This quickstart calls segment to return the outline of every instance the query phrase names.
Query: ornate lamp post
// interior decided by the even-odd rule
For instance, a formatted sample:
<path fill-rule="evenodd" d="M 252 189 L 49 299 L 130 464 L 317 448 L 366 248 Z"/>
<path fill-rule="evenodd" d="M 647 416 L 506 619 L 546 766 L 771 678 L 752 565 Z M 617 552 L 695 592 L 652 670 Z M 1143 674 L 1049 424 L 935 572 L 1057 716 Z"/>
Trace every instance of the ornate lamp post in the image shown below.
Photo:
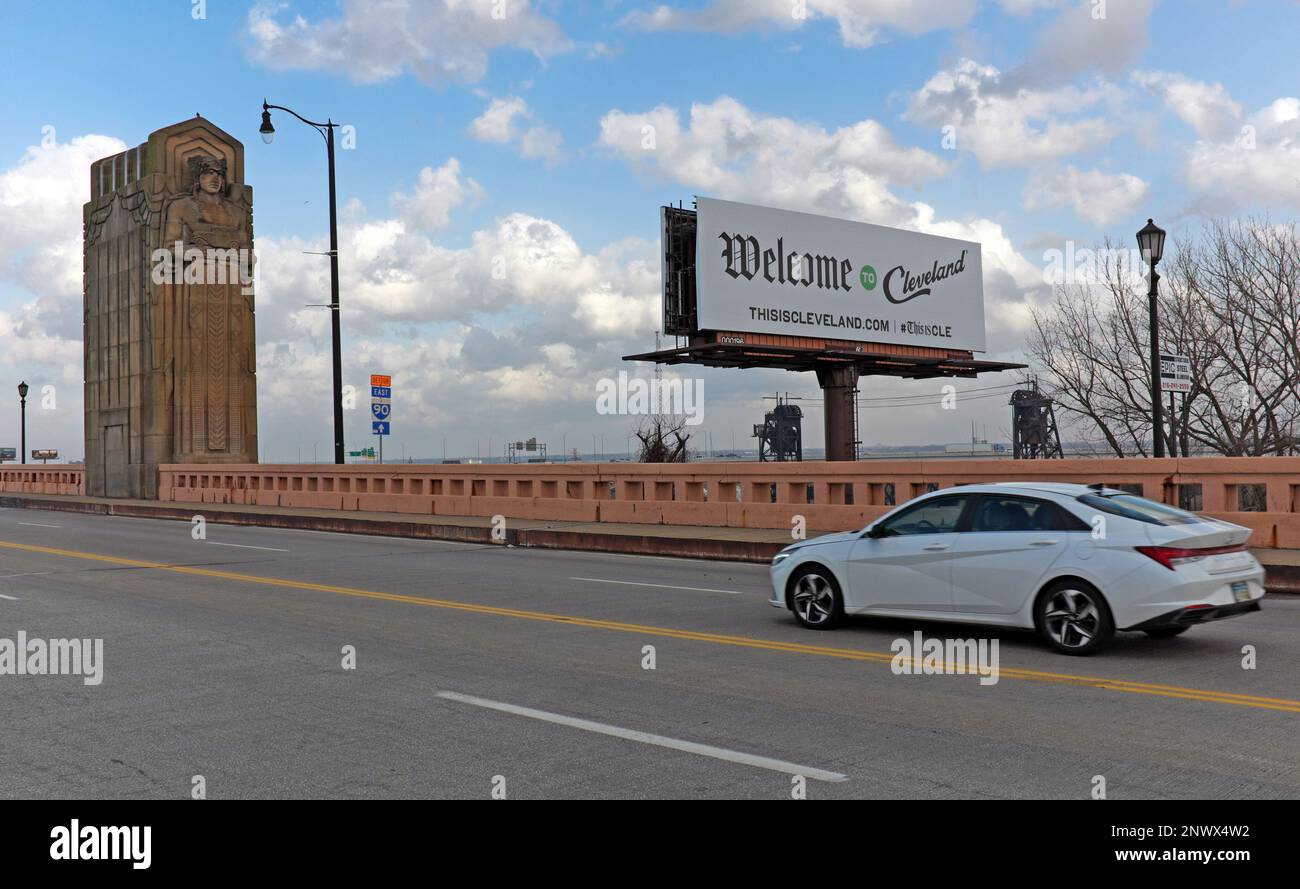
<path fill-rule="evenodd" d="M 1149 302 L 1149 330 L 1151 373 L 1151 393 L 1153 436 L 1153 457 L 1164 457 L 1163 424 L 1161 402 L 1161 391 L 1160 356 L 1158 334 L 1158 285 L 1160 278 L 1156 270 L 1163 254 L 1166 232 L 1149 219 L 1147 225 L 1136 234 L 1141 252 L 1150 269 L 1148 298 Z"/>
<path fill-rule="evenodd" d="M 29 385 L 24 381 L 17 386 L 20 397 L 20 404 L 21 446 L 20 453 L 21 463 L 25 465 L 27 461 L 26 457 L 27 453 L 25 435 L 25 408 L 26 398 L 29 391 Z"/>
<path fill-rule="evenodd" d="M 318 131 L 325 140 L 327 148 L 330 232 L 331 296 L 330 307 L 332 322 L 334 434 L 334 463 L 344 465 L 345 459 L 342 394 L 341 351 L 341 335 L 339 303 L 338 243 L 335 174 L 334 128 L 340 126 L 330 121 L 323 123 L 311 121 L 285 107 L 268 104 L 264 99 L 261 125 L 259 130 L 265 143 L 269 144 L 274 140 L 275 130 L 271 121 L 271 108 L 287 112 Z"/>

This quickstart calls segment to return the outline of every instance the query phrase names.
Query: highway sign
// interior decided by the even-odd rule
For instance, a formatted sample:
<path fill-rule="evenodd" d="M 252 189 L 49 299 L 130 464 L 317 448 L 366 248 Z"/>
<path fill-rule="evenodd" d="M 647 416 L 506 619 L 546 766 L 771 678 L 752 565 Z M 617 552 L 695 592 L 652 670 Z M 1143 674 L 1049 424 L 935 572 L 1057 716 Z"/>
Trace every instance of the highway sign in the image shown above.
<path fill-rule="evenodd" d="M 390 424 L 386 421 L 372 421 L 372 434 L 385 436 L 390 434 Z"/>
<path fill-rule="evenodd" d="M 391 398 L 391 387 L 372 386 L 372 398 L 381 399 L 387 399 Z"/>
<path fill-rule="evenodd" d="M 372 403 L 372 413 L 375 419 L 380 420 L 388 420 L 391 412 L 391 404 L 387 402 L 376 401 Z"/>
<path fill-rule="evenodd" d="M 370 380 L 371 387 L 391 387 L 391 375 L 371 375 Z"/>

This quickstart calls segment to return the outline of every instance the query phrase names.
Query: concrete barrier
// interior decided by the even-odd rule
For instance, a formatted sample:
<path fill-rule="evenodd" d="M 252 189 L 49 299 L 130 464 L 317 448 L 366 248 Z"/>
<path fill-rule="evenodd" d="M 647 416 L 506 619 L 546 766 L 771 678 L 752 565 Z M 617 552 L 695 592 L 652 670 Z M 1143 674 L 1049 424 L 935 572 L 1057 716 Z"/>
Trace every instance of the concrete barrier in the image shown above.
<path fill-rule="evenodd" d="M 0 465 L 0 493 L 22 493 L 78 495 L 84 494 L 84 471 L 81 466 L 54 465 L 28 466 Z"/>
<path fill-rule="evenodd" d="M 1148 498 L 1201 511 L 1253 528 L 1252 546 L 1300 549 L 1300 457 L 1268 458 L 1074 459 L 1046 461 L 974 460 L 875 461 L 858 463 L 705 463 L 658 465 L 615 463 L 401 465 L 167 465 L 160 468 L 159 500 L 191 503 L 240 504 L 435 515 L 502 516 L 521 519 L 787 529 L 801 515 L 811 531 L 859 528 L 893 507 L 925 492 L 963 484 L 1029 480 L 1126 485 Z"/>

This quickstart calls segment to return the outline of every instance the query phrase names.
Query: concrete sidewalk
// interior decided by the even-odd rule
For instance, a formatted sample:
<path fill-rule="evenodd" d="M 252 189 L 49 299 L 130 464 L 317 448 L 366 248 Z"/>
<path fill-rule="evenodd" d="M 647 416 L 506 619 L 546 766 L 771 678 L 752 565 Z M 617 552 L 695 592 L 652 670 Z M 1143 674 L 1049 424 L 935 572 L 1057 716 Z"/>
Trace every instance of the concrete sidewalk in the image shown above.
<path fill-rule="evenodd" d="M 194 504 L 63 495 L 0 493 L 0 507 L 34 509 L 190 521 L 196 514 L 213 523 L 528 547 L 763 563 L 792 541 L 787 531 L 764 529 L 598 522 L 571 522 L 506 518 L 505 527 L 494 536 L 492 518 L 475 516 L 424 516 L 407 513 L 351 512 L 322 509 L 199 503 Z M 1259 548 L 1252 551 L 1266 569 L 1268 592 L 1300 594 L 1300 551 Z"/>

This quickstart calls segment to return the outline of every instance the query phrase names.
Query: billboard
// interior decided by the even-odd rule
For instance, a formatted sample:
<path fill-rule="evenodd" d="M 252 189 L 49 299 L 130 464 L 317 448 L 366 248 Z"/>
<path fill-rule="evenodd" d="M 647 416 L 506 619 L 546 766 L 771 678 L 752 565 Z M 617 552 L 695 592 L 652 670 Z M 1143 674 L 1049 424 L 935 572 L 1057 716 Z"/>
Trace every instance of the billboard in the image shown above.
<path fill-rule="evenodd" d="M 981 250 L 977 243 L 821 216 L 698 197 L 695 327 L 703 329 L 985 351 Z"/>

